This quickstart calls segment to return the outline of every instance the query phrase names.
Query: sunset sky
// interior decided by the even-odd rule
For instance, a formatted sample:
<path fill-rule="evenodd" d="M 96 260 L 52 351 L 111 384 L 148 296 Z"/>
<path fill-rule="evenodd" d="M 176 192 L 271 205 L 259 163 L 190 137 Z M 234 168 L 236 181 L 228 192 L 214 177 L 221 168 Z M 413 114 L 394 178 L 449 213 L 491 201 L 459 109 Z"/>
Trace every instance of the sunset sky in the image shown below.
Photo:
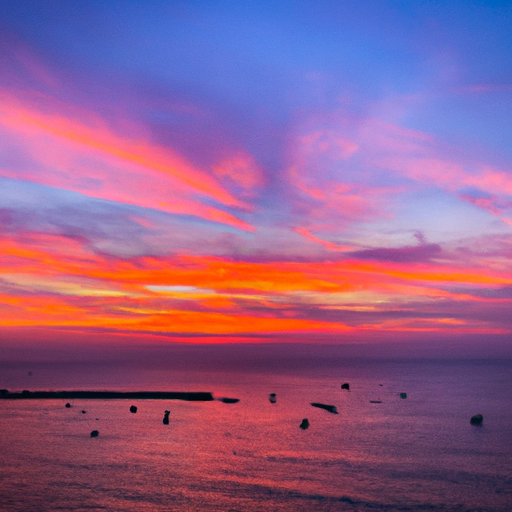
<path fill-rule="evenodd" d="M 324 343 L 419 339 L 510 338 L 512 327 L 512 3 L 508 1 L 325 1 L 134 1 L 0 0 L 0 335 L 4 340 L 47 341 L 56 336 L 189 343 L 300 341 Z"/>

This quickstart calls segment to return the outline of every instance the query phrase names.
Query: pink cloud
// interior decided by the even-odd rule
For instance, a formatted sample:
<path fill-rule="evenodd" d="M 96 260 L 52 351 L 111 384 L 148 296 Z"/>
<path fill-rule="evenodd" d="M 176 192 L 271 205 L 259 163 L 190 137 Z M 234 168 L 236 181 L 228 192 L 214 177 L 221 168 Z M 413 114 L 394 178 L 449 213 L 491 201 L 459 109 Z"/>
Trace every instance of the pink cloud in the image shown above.
<path fill-rule="evenodd" d="M 213 167 L 214 174 L 219 180 L 227 182 L 228 185 L 234 185 L 239 187 L 251 195 L 254 194 L 254 189 L 263 186 L 265 181 L 263 173 L 252 156 L 242 151 L 238 151 L 231 156 L 223 160 L 218 164 Z"/>
<path fill-rule="evenodd" d="M 429 186 L 436 186 L 450 193 L 456 193 L 458 197 L 488 211 L 494 215 L 501 215 L 500 210 L 510 208 L 510 202 L 506 197 L 512 195 L 512 173 L 507 170 L 498 169 L 482 161 L 470 160 L 460 155 L 456 148 L 447 147 L 431 135 L 375 120 L 363 122 L 359 131 L 362 160 L 366 163 Z M 486 194 L 493 197 L 491 200 L 476 198 L 462 191 L 466 188 L 476 189 L 482 196 Z"/>
<path fill-rule="evenodd" d="M 469 194 L 460 194 L 459 197 L 465 201 L 469 202 L 480 208 L 485 210 L 494 215 L 499 216 L 503 215 L 504 211 L 505 210 L 512 207 L 512 201 L 506 201 L 494 195 L 487 197 L 475 197 Z M 506 223 L 506 219 L 501 219 L 504 220 Z"/>
<path fill-rule="evenodd" d="M 360 158 L 360 146 L 352 140 L 333 130 L 313 130 L 303 135 L 298 135 L 289 150 L 290 165 L 287 170 L 290 197 L 297 210 L 305 215 L 300 224 L 311 221 L 320 222 L 323 230 L 350 222 L 366 220 L 385 215 L 382 205 L 389 190 L 382 187 L 356 181 L 350 166 L 355 164 L 355 157 Z"/>
<path fill-rule="evenodd" d="M 348 246 L 336 244 L 319 238 L 313 235 L 305 228 L 298 227 L 293 230 L 300 234 L 309 240 L 322 246 L 326 249 L 330 251 L 341 252 L 347 252 L 356 248 L 353 246 Z"/>
<path fill-rule="evenodd" d="M 117 135 L 100 120 L 89 114 L 86 122 L 60 115 L 46 114 L 43 110 L 20 104 L 15 98 L 0 92 L 0 127 L 10 151 L 16 145 L 25 160 L 29 156 L 34 163 L 15 169 L 1 169 L 0 173 L 5 176 L 66 188 L 94 197 L 154 208 L 173 213 L 192 215 L 233 226 L 243 230 L 254 230 L 254 228 L 230 213 L 207 203 L 213 201 L 228 207 L 246 210 L 252 209 L 248 203 L 237 198 L 219 184 L 216 179 L 205 172 L 193 167 L 171 149 L 158 146 L 144 140 L 133 140 Z"/>

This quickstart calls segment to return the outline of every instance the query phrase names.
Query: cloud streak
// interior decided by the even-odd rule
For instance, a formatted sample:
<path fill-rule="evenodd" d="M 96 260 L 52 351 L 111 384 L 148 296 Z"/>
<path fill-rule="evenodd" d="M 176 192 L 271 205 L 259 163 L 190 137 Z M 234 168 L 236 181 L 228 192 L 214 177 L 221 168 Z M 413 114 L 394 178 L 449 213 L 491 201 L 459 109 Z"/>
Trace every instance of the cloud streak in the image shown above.
<path fill-rule="evenodd" d="M 17 99 L 4 93 L 0 95 L 0 123 L 10 132 L 18 136 L 19 145 L 31 148 L 31 156 L 35 161 L 42 160 L 42 164 L 53 164 L 52 175 L 22 171 L 0 170 L 7 177 L 19 177 L 55 186 L 62 186 L 95 197 L 161 209 L 174 213 L 195 215 L 217 222 L 228 224 L 244 230 L 255 229 L 227 212 L 203 203 L 194 196 L 204 196 L 224 206 L 247 210 L 251 208 L 249 204 L 236 198 L 221 186 L 208 174 L 195 169 L 169 148 L 164 149 L 145 141 L 139 141 L 117 136 L 99 119 L 89 119 L 92 127 L 60 115 L 49 115 L 35 109 L 19 105 Z M 92 161 L 93 168 L 89 169 L 80 164 L 80 160 Z"/>

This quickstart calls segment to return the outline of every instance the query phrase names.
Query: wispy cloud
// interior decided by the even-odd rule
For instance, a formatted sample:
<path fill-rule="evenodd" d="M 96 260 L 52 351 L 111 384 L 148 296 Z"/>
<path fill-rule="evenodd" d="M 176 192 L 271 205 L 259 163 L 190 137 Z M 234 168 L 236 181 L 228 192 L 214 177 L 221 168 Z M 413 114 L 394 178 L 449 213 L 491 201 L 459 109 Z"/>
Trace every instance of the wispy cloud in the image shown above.
<path fill-rule="evenodd" d="M 215 181 L 210 174 L 196 169 L 169 148 L 163 148 L 144 140 L 133 140 L 116 135 L 99 119 L 86 112 L 87 124 L 62 115 L 48 114 L 35 107 L 24 105 L 10 95 L 3 92 L 0 96 L 0 122 L 10 135 L 15 137 L 15 144 L 24 149 L 39 168 L 39 172 L 27 169 L 0 169 L 4 176 L 25 179 L 77 191 L 90 196 L 144 206 L 180 214 L 194 215 L 247 230 L 255 229 L 228 212 L 201 201 L 201 196 L 225 206 L 243 210 L 250 209 L 250 205 L 234 196 Z M 51 98 L 44 98 L 49 103 L 53 102 Z M 55 111 L 61 106 L 56 103 Z"/>

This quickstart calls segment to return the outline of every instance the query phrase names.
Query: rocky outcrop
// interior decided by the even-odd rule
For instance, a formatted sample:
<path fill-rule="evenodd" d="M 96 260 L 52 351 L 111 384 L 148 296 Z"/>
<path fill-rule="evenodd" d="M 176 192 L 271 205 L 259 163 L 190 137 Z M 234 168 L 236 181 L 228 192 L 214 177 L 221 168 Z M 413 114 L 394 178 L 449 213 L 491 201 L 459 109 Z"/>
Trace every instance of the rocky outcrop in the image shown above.
<path fill-rule="evenodd" d="M 348 383 L 344 383 L 342 384 L 341 385 L 341 389 L 348 390 L 350 390 L 350 384 Z"/>
<path fill-rule="evenodd" d="M 137 407 L 133 405 L 131 406 L 130 407 L 130 412 L 132 413 L 136 413 L 137 411 Z"/>
<path fill-rule="evenodd" d="M 470 424 L 475 425 L 482 425 L 483 423 L 483 418 L 482 414 L 478 414 L 473 416 L 472 416 L 470 420 Z"/>
<path fill-rule="evenodd" d="M 321 403 L 317 403 L 315 402 L 310 404 L 314 407 L 315 407 L 323 409 L 334 414 L 338 414 L 337 408 L 333 405 L 329 405 Z"/>
<path fill-rule="evenodd" d="M 93 437 L 98 437 L 99 435 L 99 431 L 97 430 L 93 430 L 90 434 L 91 439 Z"/>
<path fill-rule="evenodd" d="M 301 423 L 300 426 L 301 429 L 305 430 L 309 428 L 310 424 L 309 425 L 309 420 L 306 418 L 304 418 Z"/>

